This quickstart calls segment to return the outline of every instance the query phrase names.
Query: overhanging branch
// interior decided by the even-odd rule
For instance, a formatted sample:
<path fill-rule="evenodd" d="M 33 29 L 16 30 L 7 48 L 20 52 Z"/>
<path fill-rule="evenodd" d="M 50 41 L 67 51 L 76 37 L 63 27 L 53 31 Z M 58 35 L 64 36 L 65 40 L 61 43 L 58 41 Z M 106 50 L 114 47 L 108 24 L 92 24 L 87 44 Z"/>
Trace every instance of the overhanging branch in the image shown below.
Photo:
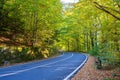
<path fill-rule="evenodd" d="M 117 16 L 108 10 L 107 7 L 101 5 L 96 2 L 94 2 L 96 8 L 97 8 L 109 14 L 118 20 L 120 20 L 120 17 Z M 112 9 L 111 10 L 118 13 L 119 15 L 120 13 L 120 12 Z"/>

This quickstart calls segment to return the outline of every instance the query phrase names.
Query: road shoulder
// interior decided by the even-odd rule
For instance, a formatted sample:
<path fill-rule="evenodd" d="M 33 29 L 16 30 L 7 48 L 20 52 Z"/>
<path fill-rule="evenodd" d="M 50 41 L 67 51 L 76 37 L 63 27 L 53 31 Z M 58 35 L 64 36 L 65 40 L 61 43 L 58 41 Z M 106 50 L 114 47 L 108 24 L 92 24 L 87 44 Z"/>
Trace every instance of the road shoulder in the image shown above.
<path fill-rule="evenodd" d="M 112 70 L 98 70 L 96 69 L 94 64 L 95 60 L 95 58 L 91 56 L 89 56 L 88 60 L 84 66 L 83 66 L 81 70 L 80 68 L 80 71 L 71 79 L 74 80 L 104 80 L 106 78 L 113 78 L 112 74 L 116 71 L 119 71 L 120 69 L 119 68 Z M 116 77 L 116 79 L 114 80 L 120 80 L 120 77 Z"/>

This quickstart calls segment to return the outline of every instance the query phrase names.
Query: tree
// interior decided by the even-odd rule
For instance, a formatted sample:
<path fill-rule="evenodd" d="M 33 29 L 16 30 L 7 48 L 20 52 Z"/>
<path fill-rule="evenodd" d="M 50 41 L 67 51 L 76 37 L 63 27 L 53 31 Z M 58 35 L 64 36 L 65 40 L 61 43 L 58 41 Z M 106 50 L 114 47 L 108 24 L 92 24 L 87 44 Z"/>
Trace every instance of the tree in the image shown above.
<path fill-rule="evenodd" d="M 0 36 L 3 37 L 7 38 L 10 42 L 14 44 L 15 38 L 17 36 L 23 32 L 21 31 L 24 31 L 23 27 L 23 23 L 20 17 L 22 16 L 19 14 L 19 10 L 15 3 L 11 1 L 12 2 L 9 1 L 1 0 L 0 5 L 1 3 L 0 8 L 0 15 L 1 13 L 0 18 L 0 32 L 1 30 Z M 3 44 L 5 42 L 6 44 L 6 41 L 3 41 Z M 14 16 L 15 15 L 17 16 Z"/>

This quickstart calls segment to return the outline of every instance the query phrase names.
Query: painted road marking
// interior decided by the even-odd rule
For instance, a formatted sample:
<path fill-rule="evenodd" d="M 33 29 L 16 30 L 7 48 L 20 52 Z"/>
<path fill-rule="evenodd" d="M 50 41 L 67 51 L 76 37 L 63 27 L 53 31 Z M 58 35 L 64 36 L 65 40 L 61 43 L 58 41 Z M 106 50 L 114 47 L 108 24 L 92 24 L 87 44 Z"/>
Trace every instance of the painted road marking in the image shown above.
<path fill-rule="evenodd" d="M 54 64 L 61 61 L 64 61 L 72 57 L 73 57 L 73 53 L 71 56 L 57 61 L 43 65 L 30 68 L 22 70 L 18 70 L 18 71 L 6 74 L 4 74 L 0 75 L 0 77 L 3 77 L 16 74 L 27 71 L 41 67 L 43 67 L 49 65 Z"/>
<path fill-rule="evenodd" d="M 66 77 L 62 80 L 70 80 L 71 77 L 83 66 L 87 60 L 88 56 L 87 58 L 87 54 L 86 56 L 85 54 L 86 58 L 80 66 L 79 66 L 71 73 Z"/>
<path fill-rule="evenodd" d="M 25 63 L 14 65 L 6 67 L 4 68 L 9 68 L 10 67 L 23 65 L 34 63 L 35 62 L 29 62 Z M 38 62 L 49 60 L 55 58 L 53 59 L 64 56 L 64 52 L 63 54 L 56 57 L 48 58 L 50 59 L 41 60 L 35 61 Z"/>

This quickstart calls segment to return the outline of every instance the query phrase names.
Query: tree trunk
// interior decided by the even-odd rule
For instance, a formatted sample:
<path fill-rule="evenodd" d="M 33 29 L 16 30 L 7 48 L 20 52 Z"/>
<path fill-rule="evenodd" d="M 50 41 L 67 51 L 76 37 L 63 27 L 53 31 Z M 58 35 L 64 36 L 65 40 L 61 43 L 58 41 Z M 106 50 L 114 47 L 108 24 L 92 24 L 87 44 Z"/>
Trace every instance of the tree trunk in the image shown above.
<path fill-rule="evenodd" d="M 79 51 L 79 40 L 80 39 L 76 38 L 76 51 Z"/>
<path fill-rule="evenodd" d="M 32 37 L 33 35 L 32 39 L 33 37 L 32 43 L 32 47 L 34 47 L 36 43 L 37 37 L 37 32 L 38 26 L 37 17 L 37 13 L 34 13 L 34 18 L 33 29 L 33 33 Z"/>
<path fill-rule="evenodd" d="M 87 53 L 89 50 L 89 45 L 88 36 L 88 32 L 86 35 L 86 41 Z"/>
<path fill-rule="evenodd" d="M 90 36 L 92 49 L 94 48 L 94 34 L 90 29 Z"/>
<path fill-rule="evenodd" d="M 68 51 L 70 51 L 70 45 L 69 40 L 67 41 L 68 45 Z"/>

